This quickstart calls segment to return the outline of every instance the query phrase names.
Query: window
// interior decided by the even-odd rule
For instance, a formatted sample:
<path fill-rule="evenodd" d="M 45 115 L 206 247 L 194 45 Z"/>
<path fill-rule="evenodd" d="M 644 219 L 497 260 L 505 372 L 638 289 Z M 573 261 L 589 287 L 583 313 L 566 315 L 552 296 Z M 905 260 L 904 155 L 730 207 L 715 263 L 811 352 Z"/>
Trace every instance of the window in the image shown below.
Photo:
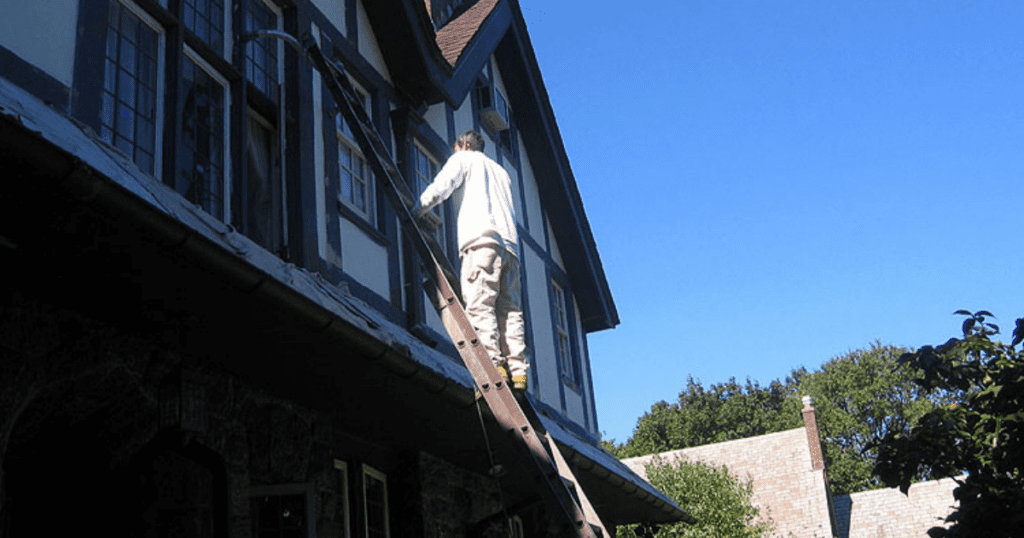
<path fill-rule="evenodd" d="M 226 195 L 225 178 L 228 174 L 228 124 L 229 100 L 226 80 L 186 46 L 180 78 L 182 98 L 180 144 L 178 148 L 178 179 L 176 187 L 185 197 L 216 217 L 223 219 L 225 211 L 224 202 Z"/>
<path fill-rule="evenodd" d="M 386 475 L 364 464 L 363 469 L 364 516 L 366 524 L 366 538 L 390 538 Z"/>
<path fill-rule="evenodd" d="M 248 122 L 246 150 L 247 163 L 246 174 L 248 180 L 233 191 L 233 224 L 255 242 L 284 258 L 284 252 L 282 203 L 283 199 L 278 145 L 278 133 L 272 124 L 250 108 Z"/>
<path fill-rule="evenodd" d="M 415 189 L 415 195 L 422 193 L 427 186 L 431 184 L 438 171 L 438 162 L 418 144 L 413 144 Z M 452 259 L 452 254 L 449 247 L 446 230 L 446 221 L 445 216 L 449 203 L 445 201 L 432 209 L 432 213 L 440 220 L 441 224 L 434 233 L 433 237 L 442 250 Z"/>
<path fill-rule="evenodd" d="M 372 225 L 375 224 L 375 197 L 373 176 L 351 129 L 339 112 L 336 116 L 336 123 L 338 144 L 339 186 L 339 202 Z M 368 100 L 365 92 L 356 87 L 356 92 L 369 116 Z"/>
<path fill-rule="evenodd" d="M 552 290 L 557 358 L 559 363 L 559 369 L 562 377 L 575 384 L 579 385 L 579 366 L 575 357 L 572 352 L 571 336 L 567 305 L 567 294 L 564 288 L 556 281 L 552 279 Z"/>
<path fill-rule="evenodd" d="M 350 517 L 348 497 L 348 471 L 347 462 L 335 459 L 334 466 L 338 473 L 338 481 L 337 485 L 338 491 L 338 509 L 336 518 L 342 530 L 341 538 L 350 538 Z"/>
<path fill-rule="evenodd" d="M 229 17 L 225 17 L 227 4 L 222 0 L 183 0 L 183 22 L 185 27 L 204 44 L 223 55 L 228 46 L 228 41 L 226 37 L 230 35 L 229 26 Z"/>
<path fill-rule="evenodd" d="M 292 485 L 253 487 L 250 493 L 250 514 L 252 529 L 251 535 L 255 538 L 305 538 L 309 537 L 308 528 L 311 521 L 308 499 L 308 486 L 302 484 Z"/>
<path fill-rule="evenodd" d="M 108 16 L 103 83 L 101 98 L 101 119 L 100 138 L 121 151 L 146 173 L 155 176 L 159 174 L 161 137 L 159 127 L 162 123 L 162 114 L 158 104 L 163 102 L 163 85 L 160 61 L 163 56 L 164 34 L 156 22 L 135 7 L 116 0 L 110 0 Z"/>
<path fill-rule="evenodd" d="M 279 126 L 284 123 L 281 105 L 283 90 L 283 69 L 279 60 L 283 55 L 283 41 L 269 37 L 247 40 L 245 47 L 245 73 L 248 114 L 245 133 L 245 160 L 241 174 L 236 175 L 231 194 L 232 225 L 263 247 L 284 259 L 288 257 L 285 240 L 284 189 L 282 178 L 284 141 Z M 280 30 L 282 17 L 277 9 L 259 0 L 247 1 L 246 32 L 262 29 Z"/>
<path fill-rule="evenodd" d="M 246 54 L 245 73 L 246 79 L 253 84 L 253 88 L 264 95 L 273 103 L 278 103 L 280 87 L 279 59 L 282 54 L 283 45 L 281 40 L 265 37 L 253 39 L 246 43 Z M 248 14 L 246 26 L 246 32 L 251 32 L 255 30 L 277 30 L 281 28 L 278 13 L 268 5 L 259 0 L 251 0 L 247 2 L 248 8 Z"/>

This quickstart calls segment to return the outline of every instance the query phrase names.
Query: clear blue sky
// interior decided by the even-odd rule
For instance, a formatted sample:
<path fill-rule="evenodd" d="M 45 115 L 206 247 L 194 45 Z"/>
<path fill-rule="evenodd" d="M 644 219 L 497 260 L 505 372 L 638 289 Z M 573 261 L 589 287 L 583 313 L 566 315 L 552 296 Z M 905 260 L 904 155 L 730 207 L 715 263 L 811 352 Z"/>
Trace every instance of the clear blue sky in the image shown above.
<path fill-rule="evenodd" d="M 528 27 L 621 318 L 621 326 L 589 337 L 600 429 L 620 443 L 630 437 L 639 417 L 659 400 L 675 401 L 689 374 L 707 385 L 733 377 L 768 383 L 803 365 L 812 370 L 831 358 L 875 341 L 912 347 L 943 342 L 958 332 L 957 308 L 992 310 L 1007 333 L 1024 311 L 1024 0 L 947 0 L 661 0 L 642 2 L 520 0 Z"/>

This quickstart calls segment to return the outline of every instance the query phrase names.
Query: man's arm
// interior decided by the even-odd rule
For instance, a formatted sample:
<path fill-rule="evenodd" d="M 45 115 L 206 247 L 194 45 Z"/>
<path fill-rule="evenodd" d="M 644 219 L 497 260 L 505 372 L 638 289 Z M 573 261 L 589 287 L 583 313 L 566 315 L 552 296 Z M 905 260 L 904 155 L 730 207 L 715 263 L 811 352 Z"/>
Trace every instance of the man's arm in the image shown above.
<path fill-rule="evenodd" d="M 418 205 L 414 210 L 415 216 L 421 216 L 446 199 L 461 185 L 464 178 L 463 167 L 463 161 L 456 152 L 445 164 L 435 177 L 432 183 L 426 187 L 420 196 Z"/>

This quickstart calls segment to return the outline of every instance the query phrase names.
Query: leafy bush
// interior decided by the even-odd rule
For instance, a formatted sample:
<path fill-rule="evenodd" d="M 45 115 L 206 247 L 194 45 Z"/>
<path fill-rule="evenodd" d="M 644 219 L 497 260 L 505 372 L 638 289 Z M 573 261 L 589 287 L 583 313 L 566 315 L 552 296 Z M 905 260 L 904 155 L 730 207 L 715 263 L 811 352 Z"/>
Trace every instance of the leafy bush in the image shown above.
<path fill-rule="evenodd" d="M 752 486 L 749 480 L 742 480 L 730 475 L 726 467 L 717 467 L 701 462 L 668 462 L 656 457 L 647 467 L 647 476 L 650 483 L 673 499 L 692 517 L 692 521 L 663 526 L 655 530 L 633 525 L 618 528 L 618 536 L 625 538 L 641 538 L 647 536 L 658 538 L 760 538 L 768 536 L 773 527 L 770 521 L 760 517 L 759 510 L 751 504 Z"/>

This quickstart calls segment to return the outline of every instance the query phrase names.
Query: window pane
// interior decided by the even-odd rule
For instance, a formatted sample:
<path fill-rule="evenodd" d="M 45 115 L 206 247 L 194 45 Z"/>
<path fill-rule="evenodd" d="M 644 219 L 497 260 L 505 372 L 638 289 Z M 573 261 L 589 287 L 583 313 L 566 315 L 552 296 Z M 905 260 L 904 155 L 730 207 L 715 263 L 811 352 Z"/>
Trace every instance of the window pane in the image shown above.
<path fill-rule="evenodd" d="M 278 42 L 268 37 L 263 37 L 258 39 L 250 40 L 246 45 L 246 78 L 251 81 L 258 90 L 273 101 L 278 101 L 277 49 Z M 258 30 L 276 30 L 278 26 L 277 15 L 262 2 L 258 0 L 251 0 L 247 3 L 249 7 L 249 16 L 247 22 L 247 32 Z"/>
<path fill-rule="evenodd" d="M 218 218 L 223 217 L 224 167 L 224 146 L 227 142 L 227 134 L 224 128 L 225 98 L 223 86 L 186 56 L 183 60 L 182 79 L 182 93 L 184 104 L 182 112 L 182 146 L 180 152 L 182 160 L 179 164 L 178 174 L 179 178 L 178 188 L 187 198 Z"/>
<path fill-rule="evenodd" d="M 116 0 L 111 0 L 107 29 L 107 42 L 103 83 L 104 89 L 101 96 L 101 137 L 108 142 L 112 142 L 134 160 L 141 169 L 150 174 L 155 172 L 155 149 L 157 145 L 157 100 L 158 52 L 160 44 L 161 34 Z M 140 146 L 145 149 L 143 156 L 135 149 Z"/>
<path fill-rule="evenodd" d="M 224 5 L 223 0 L 184 0 L 184 26 L 196 35 L 201 41 L 220 53 L 223 53 L 224 19 Z"/>
<path fill-rule="evenodd" d="M 236 184 L 232 192 L 232 214 L 233 224 L 250 238 L 271 252 L 281 253 L 283 245 L 283 203 L 278 158 L 277 131 L 250 111 L 248 126 L 248 138 L 246 144 L 247 163 L 245 180 Z"/>
<path fill-rule="evenodd" d="M 367 535 L 371 538 L 387 538 L 388 534 L 387 529 L 387 508 L 386 487 L 385 482 L 369 474 L 364 474 L 365 482 L 365 491 Z"/>

